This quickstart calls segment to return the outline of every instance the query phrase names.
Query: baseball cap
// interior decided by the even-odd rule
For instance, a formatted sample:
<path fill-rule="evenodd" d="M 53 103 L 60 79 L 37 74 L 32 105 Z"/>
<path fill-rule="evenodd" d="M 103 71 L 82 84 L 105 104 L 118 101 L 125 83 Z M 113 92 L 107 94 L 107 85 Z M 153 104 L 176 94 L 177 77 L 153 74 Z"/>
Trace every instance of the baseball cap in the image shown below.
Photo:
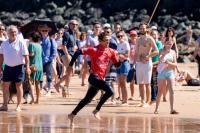
<path fill-rule="evenodd" d="M 135 30 L 131 30 L 129 33 L 129 35 L 137 35 L 137 32 Z"/>
<path fill-rule="evenodd" d="M 157 27 L 156 26 L 152 26 L 151 29 L 153 30 L 157 30 Z"/>
<path fill-rule="evenodd" d="M 109 23 L 105 23 L 103 26 L 103 28 L 111 28 L 111 25 Z"/>

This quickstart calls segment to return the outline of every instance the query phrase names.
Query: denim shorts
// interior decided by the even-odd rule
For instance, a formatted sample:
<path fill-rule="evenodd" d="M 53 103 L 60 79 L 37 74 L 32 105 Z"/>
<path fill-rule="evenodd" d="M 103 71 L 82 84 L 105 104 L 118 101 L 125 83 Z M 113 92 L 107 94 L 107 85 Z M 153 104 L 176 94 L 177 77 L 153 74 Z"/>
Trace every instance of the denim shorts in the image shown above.
<path fill-rule="evenodd" d="M 25 78 L 25 69 L 23 64 L 21 65 L 20 65 L 12 67 L 5 65 L 5 67 L 3 73 L 3 79 L 1 79 L 5 82 L 23 82 Z"/>
<path fill-rule="evenodd" d="M 118 68 L 117 69 L 117 74 L 120 75 L 128 75 L 128 73 L 130 69 L 130 65 L 128 61 L 129 60 L 124 60 L 126 61 L 122 62 L 121 66 Z"/>
<path fill-rule="evenodd" d="M 174 72 L 175 71 L 171 70 L 165 69 L 167 70 L 164 70 L 160 73 L 158 73 L 158 79 L 162 80 L 163 79 L 171 79 L 175 78 Z"/>

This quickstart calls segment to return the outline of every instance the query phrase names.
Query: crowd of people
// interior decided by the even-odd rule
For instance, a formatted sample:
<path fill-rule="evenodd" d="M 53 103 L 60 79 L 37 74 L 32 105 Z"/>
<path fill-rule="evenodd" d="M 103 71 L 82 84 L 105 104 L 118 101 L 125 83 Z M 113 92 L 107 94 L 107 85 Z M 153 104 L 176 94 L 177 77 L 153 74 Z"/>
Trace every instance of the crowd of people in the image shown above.
<path fill-rule="evenodd" d="M 23 92 L 31 96 L 30 104 L 38 104 L 41 93 L 44 92 L 46 96 L 50 96 L 53 88 L 55 88 L 57 92 L 62 91 L 62 96 L 65 97 L 70 94 L 70 81 L 74 73 L 78 73 L 81 79 L 80 86 L 85 86 L 88 73 L 89 88 L 85 96 L 73 111 L 68 116 L 72 124 L 75 116 L 79 111 L 95 97 L 99 90 L 101 90 L 101 96 L 96 108 L 93 113 L 96 118 L 100 119 L 99 111 L 103 104 L 110 98 L 110 104 L 116 105 L 116 100 L 121 100 L 121 106 L 129 106 L 129 100 L 135 100 L 134 90 L 135 83 L 139 85 L 139 92 L 140 102 L 139 107 L 149 107 L 151 104 L 156 103 L 155 113 L 157 115 L 161 97 L 163 96 L 163 101 L 166 101 L 166 95 L 169 90 L 170 114 L 179 114 L 174 108 L 174 91 L 175 82 L 180 82 L 184 80 L 190 85 L 191 81 L 194 81 L 191 75 L 178 69 L 177 60 L 179 53 L 177 46 L 176 39 L 175 29 L 169 26 L 166 31 L 159 32 L 156 26 L 149 27 L 146 23 L 142 22 L 139 26 L 132 29 L 128 32 L 124 31 L 120 23 L 116 22 L 113 26 L 109 23 L 103 24 L 99 22 L 94 22 L 90 31 L 78 31 L 79 24 L 77 20 L 71 20 L 65 27 L 61 28 L 54 35 L 50 36 L 51 29 L 47 24 L 39 25 L 37 29 L 30 34 L 28 38 L 24 39 L 19 27 L 13 25 L 6 27 L 0 23 L 0 41 L 1 45 L 0 50 L 0 71 L 2 75 L 3 101 L 0 111 L 8 111 L 8 102 L 11 99 L 10 94 L 12 89 L 11 84 L 14 84 L 14 87 L 17 91 L 17 104 L 16 111 L 21 111 L 21 105 L 23 96 Z M 200 36 L 196 42 L 196 46 L 194 54 L 198 64 L 198 76 L 200 79 Z M 28 92 L 24 92 L 24 82 L 28 80 L 29 87 Z M 188 31 L 187 41 L 188 45 L 191 41 L 191 32 Z M 115 91 L 114 84 L 117 84 L 117 91 Z M 129 82 L 131 87 L 126 87 Z M 130 94 L 128 94 L 128 88 L 130 88 Z M 194 80 L 198 82 L 199 78 Z"/>

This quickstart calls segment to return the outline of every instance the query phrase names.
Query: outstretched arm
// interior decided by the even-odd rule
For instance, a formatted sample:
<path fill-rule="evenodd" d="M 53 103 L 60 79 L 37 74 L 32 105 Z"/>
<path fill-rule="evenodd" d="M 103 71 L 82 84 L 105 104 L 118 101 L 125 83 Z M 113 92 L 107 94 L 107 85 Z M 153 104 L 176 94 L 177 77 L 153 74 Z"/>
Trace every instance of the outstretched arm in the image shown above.
<path fill-rule="evenodd" d="M 79 56 L 80 55 L 82 55 L 83 54 L 81 50 L 80 49 L 76 51 L 72 57 L 71 62 L 70 60 L 69 66 L 72 67 L 76 60 Z"/>

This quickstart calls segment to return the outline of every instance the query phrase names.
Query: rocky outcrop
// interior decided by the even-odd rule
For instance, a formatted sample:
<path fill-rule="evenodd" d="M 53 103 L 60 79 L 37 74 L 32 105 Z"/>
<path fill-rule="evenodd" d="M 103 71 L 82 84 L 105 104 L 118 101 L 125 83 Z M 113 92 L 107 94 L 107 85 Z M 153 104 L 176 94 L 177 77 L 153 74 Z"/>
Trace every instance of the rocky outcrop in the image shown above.
<path fill-rule="evenodd" d="M 80 24 L 80 30 L 87 30 L 93 22 L 97 20 L 103 23 L 113 23 L 117 21 L 121 21 L 124 29 L 128 30 L 134 27 L 138 27 L 139 23 L 142 21 L 148 21 L 155 5 L 158 0 L 138 0 L 140 1 L 132 0 L 69 0 L 55 0 L 57 1 L 49 0 L 5 0 L 0 0 L 0 19 L 5 25 L 15 24 L 19 22 L 23 22 L 26 23 L 34 19 L 38 18 L 42 19 L 47 18 L 55 21 L 58 27 L 61 27 L 68 23 L 70 19 L 77 19 Z M 166 27 L 171 26 L 176 29 L 178 43 L 184 43 L 184 39 L 185 31 L 188 26 L 192 26 L 193 31 L 193 35 L 194 41 L 200 34 L 200 22 L 197 20 L 200 20 L 200 9 L 199 11 L 200 0 L 161 0 L 158 8 L 152 20 L 151 25 L 155 25 L 158 26 L 159 31 L 163 31 Z"/>

